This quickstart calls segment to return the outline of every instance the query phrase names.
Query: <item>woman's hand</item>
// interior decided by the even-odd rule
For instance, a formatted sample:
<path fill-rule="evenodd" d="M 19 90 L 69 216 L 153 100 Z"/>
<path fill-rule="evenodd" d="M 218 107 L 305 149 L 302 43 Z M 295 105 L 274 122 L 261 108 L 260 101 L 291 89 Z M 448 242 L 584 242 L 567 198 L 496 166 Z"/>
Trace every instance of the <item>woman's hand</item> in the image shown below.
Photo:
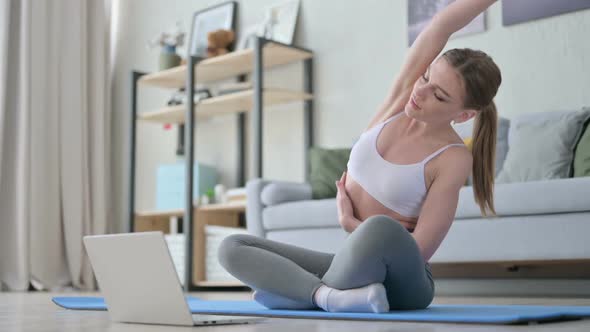
<path fill-rule="evenodd" d="M 346 191 L 345 185 L 346 177 L 346 170 L 339 181 L 336 181 L 337 191 L 336 201 L 338 210 L 338 216 L 339 222 L 344 229 L 349 233 L 353 231 L 360 223 L 360 221 L 354 217 L 353 205 Z"/>
<path fill-rule="evenodd" d="M 336 181 L 337 192 L 336 201 L 338 209 L 338 215 L 340 220 L 347 216 L 354 216 L 352 203 L 346 191 L 345 185 L 346 175 L 346 170 L 342 175 L 340 180 Z"/>

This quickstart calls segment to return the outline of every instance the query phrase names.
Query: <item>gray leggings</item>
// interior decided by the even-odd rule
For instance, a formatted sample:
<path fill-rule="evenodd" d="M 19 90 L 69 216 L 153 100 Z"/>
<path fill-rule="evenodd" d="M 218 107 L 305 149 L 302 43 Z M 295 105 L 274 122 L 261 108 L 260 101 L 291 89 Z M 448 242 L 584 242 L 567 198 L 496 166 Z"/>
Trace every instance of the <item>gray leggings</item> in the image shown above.
<path fill-rule="evenodd" d="M 378 282 L 383 284 L 387 292 L 390 310 L 422 309 L 428 307 L 434 296 L 434 284 L 429 264 L 425 262 L 412 235 L 397 221 L 385 215 L 374 215 L 363 222 L 349 235 L 340 251 L 335 254 L 320 252 L 247 234 L 236 234 L 226 237 L 222 242 L 218 252 L 219 262 L 228 272 L 255 290 L 260 290 L 288 298 L 294 301 L 313 306 L 313 293 L 323 284 L 336 289 L 348 289 L 361 287 Z"/>

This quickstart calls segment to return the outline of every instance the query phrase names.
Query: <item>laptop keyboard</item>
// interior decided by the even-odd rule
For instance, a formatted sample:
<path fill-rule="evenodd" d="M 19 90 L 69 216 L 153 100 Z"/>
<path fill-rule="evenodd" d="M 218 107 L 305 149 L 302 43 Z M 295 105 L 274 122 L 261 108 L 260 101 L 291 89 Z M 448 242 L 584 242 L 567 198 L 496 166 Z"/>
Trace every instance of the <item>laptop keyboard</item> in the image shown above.
<path fill-rule="evenodd" d="M 261 317 L 253 316 L 239 316 L 219 315 L 199 314 L 193 314 L 192 316 L 194 321 L 212 320 L 221 321 L 231 319 L 236 319 L 255 318 L 259 318 Z"/>

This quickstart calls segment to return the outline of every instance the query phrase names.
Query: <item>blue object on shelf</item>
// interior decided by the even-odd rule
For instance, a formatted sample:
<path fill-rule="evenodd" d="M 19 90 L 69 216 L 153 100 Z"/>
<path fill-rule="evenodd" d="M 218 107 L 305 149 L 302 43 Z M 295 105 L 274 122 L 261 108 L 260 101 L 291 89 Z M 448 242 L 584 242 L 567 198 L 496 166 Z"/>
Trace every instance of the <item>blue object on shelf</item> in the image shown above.
<path fill-rule="evenodd" d="M 157 170 L 156 199 L 156 210 L 162 210 L 184 209 L 185 205 L 185 162 L 179 162 L 172 164 L 164 164 L 159 166 Z M 195 201 L 201 196 L 205 194 L 208 189 L 212 189 L 217 183 L 217 173 L 214 167 L 201 163 L 195 163 L 193 170 L 193 198 Z"/>

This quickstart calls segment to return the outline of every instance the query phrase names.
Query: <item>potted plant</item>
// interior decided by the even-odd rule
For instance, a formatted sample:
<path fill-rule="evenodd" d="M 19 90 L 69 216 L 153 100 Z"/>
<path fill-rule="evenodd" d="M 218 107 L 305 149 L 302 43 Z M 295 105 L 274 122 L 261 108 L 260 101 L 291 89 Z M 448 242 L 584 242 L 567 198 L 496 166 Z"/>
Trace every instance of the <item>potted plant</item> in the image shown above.
<path fill-rule="evenodd" d="M 215 197 L 214 189 L 213 188 L 209 188 L 201 197 L 200 202 L 202 205 L 206 205 L 212 203 Z"/>
<path fill-rule="evenodd" d="M 208 198 L 209 202 L 214 202 L 215 195 L 214 190 L 213 188 L 209 188 L 206 192 L 205 194 Z"/>
<path fill-rule="evenodd" d="M 152 49 L 157 46 L 161 46 L 161 50 L 159 60 L 159 70 L 165 70 L 180 65 L 181 61 L 181 57 L 177 53 L 177 47 L 184 45 L 185 32 L 182 31 L 180 22 L 177 22 L 175 27 L 169 32 L 163 32 L 153 38 L 152 40 L 148 41 L 148 48 Z"/>

